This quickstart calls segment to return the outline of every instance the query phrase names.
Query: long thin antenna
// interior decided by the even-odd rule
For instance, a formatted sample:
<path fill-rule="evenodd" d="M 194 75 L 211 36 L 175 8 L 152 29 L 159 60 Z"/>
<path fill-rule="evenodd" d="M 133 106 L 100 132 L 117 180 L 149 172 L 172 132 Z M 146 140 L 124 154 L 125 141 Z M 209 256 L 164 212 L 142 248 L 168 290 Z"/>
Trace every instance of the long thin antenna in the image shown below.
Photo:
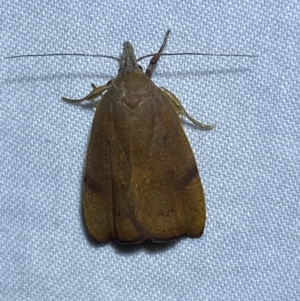
<path fill-rule="evenodd" d="M 73 56 L 90 57 L 96 57 L 108 58 L 113 59 L 119 62 L 120 62 L 120 59 L 113 56 L 104 55 L 98 54 L 89 54 L 71 53 L 55 53 L 53 54 L 42 54 L 24 55 L 20 55 L 5 57 L 5 59 L 10 59 L 28 57 L 43 57 L 60 56 Z"/>
<path fill-rule="evenodd" d="M 228 57 L 257 57 L 257 55 L 245 54 L 220 54 L 202 53 L 185 52 L 183 53 L 162 53 L 159 55 L 164 56 L 173 56 L 188 55 L 205 56 L 211 56 Z M 136 60 L 139 61 L 140 61 L 148 57 L 152 57 L 156 54 L 155 53 L 153 54 L 149 54 L 141 57 Z"/>
<path fill-rule="evenodd" d="M 93 54 L 71 53 L 55 53 L 53 54 L 38 54 L 20 55 L 4 57 L 6 59 L 11 59 L 29 57 L 41 57 L 62 56 L 72 56 L 89 57 L 100 58 L 98 57 L 113 59 L 119 62 L 120 62 L 120 59 L 113 56 L 97 54 Z M 210 56 L 229 57 L 258 57 L 257 55 L 245 54 L 222 54 L 200 53 L 188 52 L 184 52 L 182 53 L 162 53 L 159 55 L 164 56 L 174 56 L 187 55 L 206 56 Z M 156 53 L 151 53 L 153 54 L 148 54 L 137 59 L 137 61 L 140 61 L 144 59 L 149 57 L 153 57 Z"/>

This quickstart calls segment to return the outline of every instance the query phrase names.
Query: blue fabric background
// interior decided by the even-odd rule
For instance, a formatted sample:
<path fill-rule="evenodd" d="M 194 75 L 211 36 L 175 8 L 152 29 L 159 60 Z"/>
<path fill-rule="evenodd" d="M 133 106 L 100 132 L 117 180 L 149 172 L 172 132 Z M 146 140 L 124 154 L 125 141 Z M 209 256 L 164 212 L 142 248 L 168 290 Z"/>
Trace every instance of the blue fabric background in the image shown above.
<path fill-rule="evenodd" d="M 0 301 L 19 300 L 173 300 L 299 300 L 300 292 L 300 209 L 299 204 L 300 162 L 299 157 L 300 135 L 300 76 L 299 69 L 300 1 L 135 1 L 73 1 L 64 2 L 4 1 L 2 10 L 1 51 L 0 212 Z M 168 27 L 172 29 L 166 52 L 193 51 L 215 53 L 258 54 L 258 58 L 178 57 L 163 57 L 152 80 L 159 86 L 163 86 L 175 93 L 192 116 L 205 123 L 216 123 L 216 130 L 203 132 L 184 120 L 184 127 L 194 150 L 206 194 L 208 217 L 204 235 L 199 239 L 182 239 L 172 244 L 123 246 L 113 243 L 98 245 L 91 243 L 84 230 L 81 211 L 81 185 L 87 144 L 94 112 L 90 109 L 61 102 L 61 96 L 77 98 L 84 96 L 91 90 L 90 83 L 103 84 L 116 75 L 119 66 L 113 60 L 71 57 L 29 58 L 3 60 L 6 55 L 66 52 L 98 53 L 118 56 L 121 52 L 123 40 L 131 40 L 138 56 L 157 51 Z"/>

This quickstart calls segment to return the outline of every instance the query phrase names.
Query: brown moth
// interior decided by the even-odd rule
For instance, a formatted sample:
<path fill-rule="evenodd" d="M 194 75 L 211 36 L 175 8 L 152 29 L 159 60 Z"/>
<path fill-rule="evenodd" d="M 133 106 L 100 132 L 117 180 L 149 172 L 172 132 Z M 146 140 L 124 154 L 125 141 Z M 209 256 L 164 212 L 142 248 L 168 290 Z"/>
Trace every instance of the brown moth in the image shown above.
<path fill-rule="evenodd" d="M 147 240 L 158 242 L 168 241 L 183 236 L 194 237 L 200 237 L 203 232 L 206 218 L 205 199 L 194 155 L 183 129 L 178 115 L 183 115 L 190 119 L 196 125 L 204 129 L 212 129 L 214 125 L 205 125 L 192 118 L 185 110 L 175 95 L 166 89 L 158 87 L 152 82 L 151 77 L 156 64 L 162 54 L 170 32 L 168 29 L 161 49 L 153 56 L 145 74 L 138 64 L 132 45 L 126 41 L 123 46 L 123 53 L 120 60 L 120 67 L 117 77 L 104 86 L 96 87 L 94 84 L 92 92 L 82 99 L 74 100 L 62 98 L 66 101 L 74 103 L 85 101 L 94 102 L 97 97 L 102 96 L 95 112 L 87 155 L 83 191 L 83 205 L 85 222 L 89 233 L 97 242 L 105 242 L 112 239 L 122 243 L 135 243 Z"/>

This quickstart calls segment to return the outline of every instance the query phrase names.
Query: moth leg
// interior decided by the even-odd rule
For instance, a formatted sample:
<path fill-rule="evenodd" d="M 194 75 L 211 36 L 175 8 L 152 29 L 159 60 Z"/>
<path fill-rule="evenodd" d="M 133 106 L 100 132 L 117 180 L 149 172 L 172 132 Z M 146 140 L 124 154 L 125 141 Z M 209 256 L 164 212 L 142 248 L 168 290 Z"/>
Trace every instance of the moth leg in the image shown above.
<path fill-rule="evenodd" d="M 196 125 L 203 129 L 208 130 L 212 129 L 216 126 L 214 124 L 208 125 L 201 123 L 196 120 L 189 115 L 183 107 L 179 100 L 173 93 L 166 89 L 162 87 L 159 89 L 161 89 L 168 99 L 178 114 L 178 115 L 182 115 L 186 117 L 190 120 Z"/>
<path fill-rule="evenodd" d="M 170 30 L 167 30 L 165 37 L 161 46 L 158 52 L 155 54 L 154 55 L 150 61 L 150 62 L 146 70 L 145 74 L 149 77 L 151 78 L 157 63 L 160 58 L 161 54 L 162 54 L 167 42 L 170 32 Z"/>
<path fill-rule="evenodd" d="M 110 80 L 109 80 L 105 86 L 109 86 L 114 80 L 114 78 Z M 93 83 L 91 83 L 91 85 L 93 89 L 97 89 L 97 86 Z"/>
<path fill-rule="evenodd" d="M 105 85 L 97 87 L 93 84 L 92 85 L 93 90 L 86 96 L 84 98 L 78 99 L 71 99 L 63 97 L 62 98 L 63 101 L 74 104 L 78 104 L 84 101 L 89 101 L 96 105 L 95 103 L 95 99 L 102 95 L 109 87 L 109 85 Z"/>

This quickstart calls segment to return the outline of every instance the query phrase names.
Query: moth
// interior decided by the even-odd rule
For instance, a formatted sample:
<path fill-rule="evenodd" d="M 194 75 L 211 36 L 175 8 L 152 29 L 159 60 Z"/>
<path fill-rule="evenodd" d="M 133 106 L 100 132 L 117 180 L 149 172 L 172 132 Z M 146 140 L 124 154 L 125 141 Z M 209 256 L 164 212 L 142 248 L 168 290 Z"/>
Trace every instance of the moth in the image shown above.
<path fill-rule="evenodd" d="M 148 240 L 155 242 L 162 242 L 172 240 L 184 236 L 195 238 L 200 237 L 203 232 L 206 218 L 205 197 L 194 155 L 190 145 L 182 127 L 179 115 L 185 116 L 202 129 L 212 129 L 215 125 L 205 125 L 195 120 L 188 114 L 174 94 L 165 88 L 156 86 L 151 79 L 155 67 L 166 45 L 170 30 L 168 30 L 159 51 L 153 56 L 145 73 L 138 64 L 133 47 L 128 41 L 123 44 L 123 53 L 119 61 L 120 65 L 118 76 L 105 85 L 97 87 L 92 83 L 92 92 L 82 99 L 74 99 L 62 98 L 66 101 L 75 104 L 85 101 L 95 102 L 96 98 L 103 96 L 97 106 L 93 121 L 87 154 L 83 190 L 83 207 L 85 222 L 89 233 L 97 241 L 103 243 L 112 239 L 122 243 L 136 243 Z"/>

